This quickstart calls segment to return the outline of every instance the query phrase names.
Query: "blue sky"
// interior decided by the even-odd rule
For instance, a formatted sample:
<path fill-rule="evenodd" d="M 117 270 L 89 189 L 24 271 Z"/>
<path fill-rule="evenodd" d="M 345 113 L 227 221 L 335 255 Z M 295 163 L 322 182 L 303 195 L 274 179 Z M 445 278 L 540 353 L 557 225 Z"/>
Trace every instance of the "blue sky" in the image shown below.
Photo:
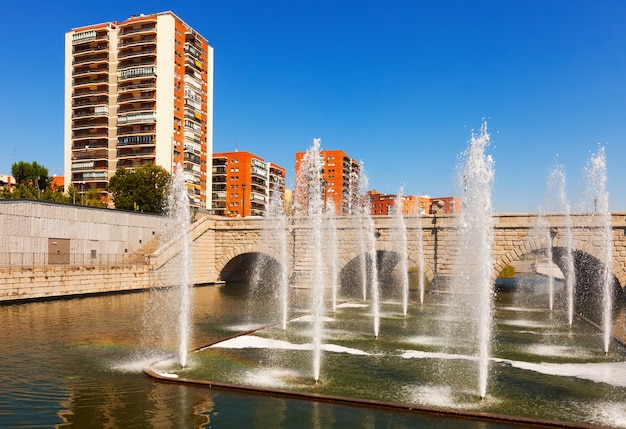
<path fill-rule="evenodd" d="M 64 34 L 73 27 L 124 19 L 134 14 L 171 10 L 206 37 L 214 48 L 214 151 L 247 150 L 288 169 L 288 185 L 293 185 L 294 152 L 306 150 L 318 136 L 324 149 L 341 149 L 364 163 L 372 189 L 393 194 L 403 185 L 406 194 L 427 194 L 434 197 L 461 194 L 455 183 L 456 168 L 473 130 L 479 130 L 484 119 L 492 138 L 489 150 L 495 161 L 493 203 L 495 212 L 536 211 L 544 202 L 547 176 L 557 161 L 566 167 L 568 197 L 574 210 L 581 202 L 584 164 L 600 144 L 607 149 L 610 210 L 626 210 L 626 171 L 623 167 L 626 155 L 626 1 L 527 0 L 473 1 L 265 0 L 127 1 L 88 2 L 68 1 L 4 2 L 0 41 L 0 81 L 4 83 L 0 93 L 0 173 L 9 174 L 13 161 L 36 161 L 46 166 L 51 174 L 63 174 L 63 86 Z"/>

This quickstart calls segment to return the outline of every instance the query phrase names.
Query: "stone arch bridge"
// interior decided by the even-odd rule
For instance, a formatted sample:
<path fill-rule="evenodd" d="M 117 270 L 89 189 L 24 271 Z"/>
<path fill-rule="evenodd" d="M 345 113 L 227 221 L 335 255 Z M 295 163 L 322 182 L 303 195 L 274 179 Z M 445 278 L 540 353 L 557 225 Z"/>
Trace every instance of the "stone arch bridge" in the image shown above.
<path fill-rule="evenodd" d="M 284 225 L 264 218 L 227 219 L 222 217 L 206 216 L 192 224 L 190 234 L 192 238 L 192 281 L 197 284 L 238 280 L 253 274 L 253 261 L 264 260 L 276 269 L 286 263 L 292 287 L 308 287 L 313 258 L 313 236 L 306 219 L 288 218 Z M 574 252 L 577 283 L 589 279 L 589 275 L 608 262 L 614 276 L 615 284 L 623 289 L 626 284 L 626 213 L 611 213 L 612 261 L 606 261 L 601 248 L 603 228 L 599 216 L 589 213 L 573 213 L 568 217 L 558 213 L 542 215 L 549 226 L 549 234 L 537 234 L 538 214 L 494 214 L 494 233 L 493 264 L 495 277 L 506 266 L 524 255 L 552 247 L 554 261 L 567 276 L 567 264 L 563 261 L 567 244 L 566 226 L 571 224 L 571 241 Z M 420 234 L 424 259 L 424 273 L 428 283 L 453 276 L 457 249 L 457 217 L 453 215 L 435 216 L 405 217 L 407 255 L 409 268 L 419 266 Z M 334 221 L 336 226 L 337 252 L 335 262 L 342 283 L 356 273 L 357 260 L 363 257 L 362 230 L 358 218 L 338 217 Z M 374 223 L 378 261 L 390 261 L 388 271 L 396 264 L 402 251 L 400 240 L 397 235 L 397 221 L 392 217 L 382 216 L 373 218 Z M 176 268 L 176 257 L 180 252 L 180 241 L 175 240 L 163 246 L 149 258 L 155 272 L 166 273 Z M 328 232 L 320 232 L 323 244 L 329 241 Z"/>

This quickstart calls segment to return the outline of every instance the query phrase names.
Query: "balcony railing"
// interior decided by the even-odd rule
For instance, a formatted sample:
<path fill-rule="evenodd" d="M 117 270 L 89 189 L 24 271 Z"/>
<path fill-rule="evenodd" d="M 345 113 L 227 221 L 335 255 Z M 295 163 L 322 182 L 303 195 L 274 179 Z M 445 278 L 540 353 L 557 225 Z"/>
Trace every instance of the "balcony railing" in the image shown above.
<path fill-rule="evenodd" d="M 126 59 L 146 55 L 156 55 L 156 47 L 146 47 L 148 48 L 136 49 L 134 50 L 130 48 L 121 50 L 118 55 L 118 60 Z"/>
<path fill-rule="evenodd" d="M 152 36 L 150 37 L 143 37 L 139 39 L 133 39 L 123 40 L 117 45 L 121 48 L 136 46 L 144 44 L 156 44 L 156 37 Z"/>
<path fill-rule="evenodd" d="M 123 116 L 118 116 L 117 119 L 118 124 L 123 125 L 123 124 L 142 123 L 152 123 L 156 122 L 156 113 L 138 113 L 134 114 L 131 114 Z"/>
<path fill-rule="evenodd" d="M 128 68 L 130 69 L 121 70 L 119 73 L 119 79 L 129 79 L 147 77 L 156 77 L 156 66 L 150 66 L 151 67 Z"/>
<path fill-rule="evenodd" d="M 156 32 L 156 26 L 153 22 L 152 24 L 144 25 L 140 27 L 126 27 L 122 28 L 119 34 L 119 38 L 124 38 L 130 35 L 141 33 L 147 33 Z"/>

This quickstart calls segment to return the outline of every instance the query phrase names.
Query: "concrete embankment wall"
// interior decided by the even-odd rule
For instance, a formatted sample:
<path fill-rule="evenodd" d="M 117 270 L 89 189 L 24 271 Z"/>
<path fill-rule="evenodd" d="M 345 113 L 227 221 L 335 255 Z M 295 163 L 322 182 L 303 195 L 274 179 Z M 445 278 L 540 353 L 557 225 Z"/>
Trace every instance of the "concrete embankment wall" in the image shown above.
<path fill-rule="evenodd" d="M 147 266 L 133 266 L 111 267 L 104 266 L 92 267 L 58 267 L 44 267 L 0 268 L 0 302 L 9 302 L 23 300 L 44 299 L 78 295 L 140 290 L 155 286 L 154 277 Z"/>
<path fill-rule="evenodd" d="M 60 204 L 23 200 L 0 200 L 0 301 L 49 298 L 70 295 L 90 294 L 145 289 L 156 285 L 155 275 L 146 255 L 154 251 L 159 236 L 166 226 L 168 219 L 160 216 Z M 68 255 L 56 255 L 52 247 L 57 241 L 67 243 Z"/>

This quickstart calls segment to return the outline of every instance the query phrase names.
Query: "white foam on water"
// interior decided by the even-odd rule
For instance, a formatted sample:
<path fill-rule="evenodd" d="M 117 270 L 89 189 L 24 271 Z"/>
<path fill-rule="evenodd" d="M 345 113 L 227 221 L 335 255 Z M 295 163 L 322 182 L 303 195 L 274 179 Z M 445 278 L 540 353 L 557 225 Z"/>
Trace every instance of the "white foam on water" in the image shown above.
<path fill-rule="evenodd" d="M 342 303 L 337 305 L 337 308 L 361 308 L 370 306 L 368 304 L 350 303 Z"/>
<path fill-rule="evenodd" d="M 487 395 L 484 399 L 478 400 L 475 391 L 461 391 L 456 388 L 449 386 L 419 385 L 407 386 L 403 389 L 407 391 L 413 402 L 429 406 L 448 408 L 458 408 L 466 410 L 480 409 L 486 405 L 492 406 L 500 401 Z M 477 398 L 473 402 L 471 398 Z"/>
<path fill-rule="evenodd" d="M 408 337 L 407 342 L 411 344 L 423 345 L 436 346 L 447 346 L 455 342 L 451 338 L 438 336 L 413 336 L 409 338 Z"/>
<path fill-rule="evenodd" d="M 232 325 L 227 327 L 226 329 L 231 331 L 238 332 L 244 332 L 256 330 L 264 328 L 267 325 L 257 324 L 241 324 L 239 325 Z"/>
<path fill-rule="evenodd" d="M 161 355 L 147 356 L 135 359 L 128 360 L 126 361 L 118 362 L 111 366 L 111 370 L 118 371 L 124 373 L 141 373 L 146 368 L 150 367 L 156 362 L 162 363 L 165 358 L 168 364 L 172 364 L 176 362 L 176 359 L 172 358 L 171 354 L 163 354 Z"/>
<path fill-rule="evenodd" d="M 165 372 L 158 372 L 156 373 L 163 377 L 177 379 L 179 376 L 176 374 L 169 373 Z"/>
<path fill-rule="evenodd" d="M 246 384 L 269 387 L 285 387 L 289 384 L 283 379 L 288 378 L 297 378 L 301 377 L 301 374 L 295 371 L 282 369 L 264 368 L 266 369 L 260 369 L 248 372 L 245 374 Z"/>
<path fill-rule="evenodd" d="M 517 320 L 504 320 L 499 323 L 505 325 L 518 327 L 535 328 L 542 328 L 546 329 L 554 326 L 550 324 L 545 322 L 536 321 L 532 320 L 519 319 Z"/>
<path fill-rule="evenodd" d="M 290 322 L 303 322 L 310 323 L 314 322 L 314 317 L 310 315 L 306 315 L 291 320 Z M 321 321 L 324 322 L 333 322 L 335 319 L 328 317 L 323 316 L 325 317 L 321 317 Z"/>
<path fill-rule="evenodd" d="M 530 354 L 541 356 L 562 357 L 591 358 L 593 355 L 587 351 L 571 346 L 548 345 L 542 344 L 534 344 L 523 348 L 524 351 Z"/>
<path fill-rule="evenodd" d="M 454 360 L 470 360 L 474 361 L 477 360 L 477 356 L 472 356 L 459 354 L 455 354 L 439 352 L 433 352 L 417 351 L 413 350 L 411 351 L 405 351 L 401 352 L 400 357 L 407 359 L 431 359 Z"/>
<path fill-rule="evenodd" d="M 309 343 L 301 344 L 290 343 L 286 341 L 271 339 L 251 335 L 247 336 L 241 336 L 223 341 L 210 346 L 209 348 L 227 348 L 234 349 L 255 348 L 293 350 L 311 350 L 313 345 Z M 346 353 L 356 355 L 368 355 L 370 354 L 361 350 L 331 344 L 323 344 L 322 349 L 329 352 Z"/>
<path fill-rule="evenodd" d="M 626 404 L 622 402 L 600 402 L 596 403 L 588 404 L 591 414 L 595 424 L 599 424 L 605 426 L 626 428 Z"/>
<path fill-rule="evenodd" d="M 536 363 L 495 358 L 491 361 L 508 364 L 516 368 L 535 372 L 547 375 L 566 377 L 572 377 L 589 380 L 594 382 L 603 383 L 619 387 L 626 387 L 626 362 L 575 363 L 548 363 L 544 362 Z M 476 356 L 436 352 L 414 351 L 403 351 L 400 355 L 401 358 L 456 360 L 477 360 Z"/>
<path fill-rule="evenodd" d="M 601 383 L 605 383 L 613 386 L 622 387 L 626 387 L 626 362 L 586 363 L 535 363 L 498 359 L 497 361 L 507 363 L 516 368 L 532 371 L 543 374 L 548 375 L 579 378 Z"/>
<path fill-rule="evenodd" d="M 517 312 L 545 312 L 546 310 L 542 308 L 519 307 L 513 306 L 498 306 L 497 309 L 500 310 L 510 311 Z"/>

